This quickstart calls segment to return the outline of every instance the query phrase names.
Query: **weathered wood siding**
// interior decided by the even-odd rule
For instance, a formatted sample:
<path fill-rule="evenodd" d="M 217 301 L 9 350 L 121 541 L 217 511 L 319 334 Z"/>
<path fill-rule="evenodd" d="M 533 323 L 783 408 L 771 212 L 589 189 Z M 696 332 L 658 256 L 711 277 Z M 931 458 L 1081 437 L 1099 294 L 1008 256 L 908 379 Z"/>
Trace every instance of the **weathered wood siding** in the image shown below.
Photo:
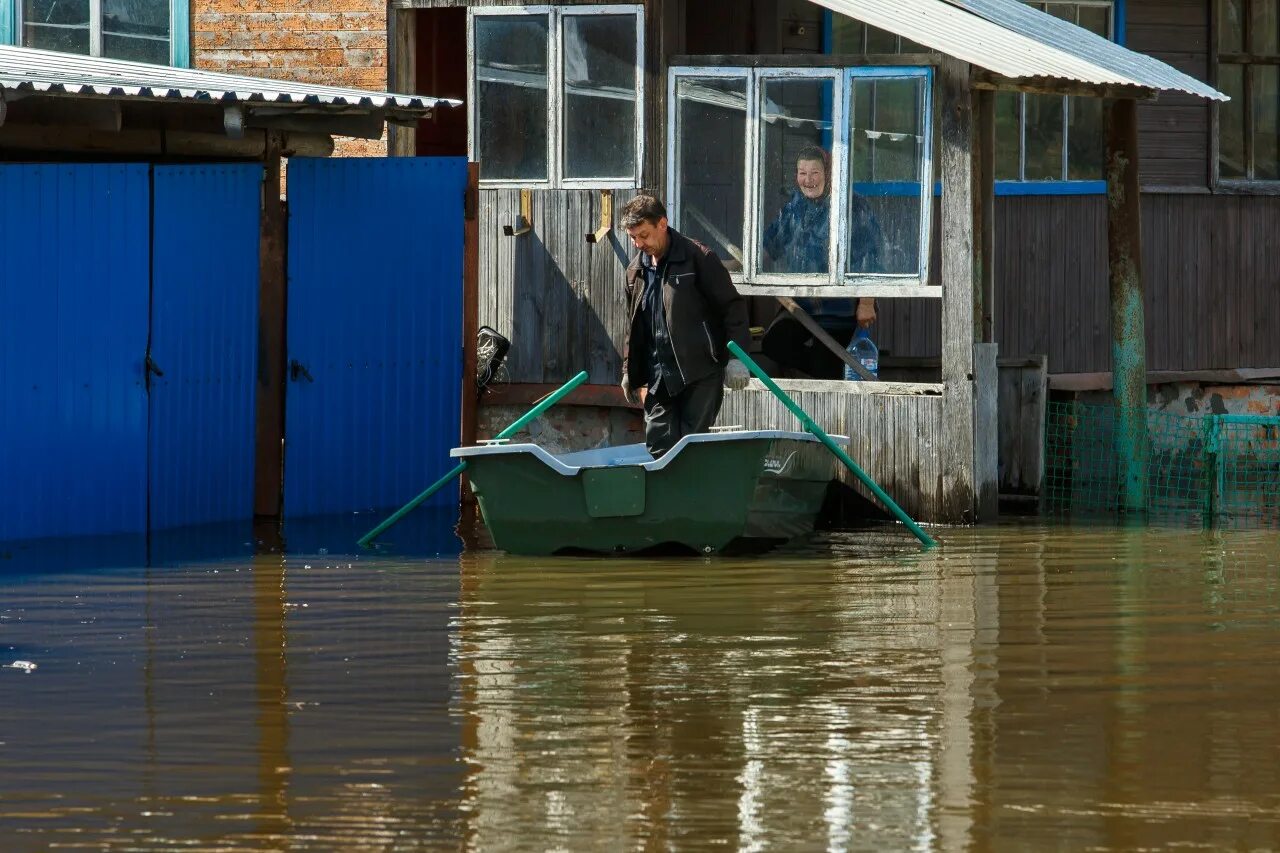
<path fill-rule="evenodd" d="M 849 436 L 852 440 L 849 450 L 851 457 L 913 518 L 929 521 L 944 517 L 942 454 L 942 398 L 938 396 L 898 396 L 799 391 L 790 394 L 828 433 Z M 752 428 L 799 430 L 797 420 L 766 390 L 748 390 L 726 394 L 718 425 L 740 425 Z M 841 475 L 842 481 L 856 488 L 867 500 L 875 500 L 846 470 Z"/>
<path fill-rule="evenodd" d="M 632 194 L 625 191 L 613 192 L 614 230 L 605 242 L 589 244 L 585 236 L 600 226 L 601 191 L 537 191 L 532 193 L 532 231 L 518 236 L 504 236 L 503 225 L 512 225 L 521 211 L 519 190 L 482 190 L 480 213 L 480 323 L 494 328 L 513 342 L 506 364 L 512 382 L 561 383 L 583 368 L 589 371 L 592 384 L 614 384 L 620 377 L 620 352 L 626 308 L 622 274 L 630 258 L 628 236 L 616 226 L 619 210 Z"/>
<path fill-rule="evenodd" d="M 1158 100 L 1140 105 L 1138 117 L 1141 179 L 1144 187 L 1208 187 L 1210 177 L 1210 131 L 1211 105 L 1205 100 L 1181 93 L 1164 93 Z M 1126 46 L 1133 50 L 1151 55 L 1200 80 L 1209 80 L 1211 0 L 1127 0 Z"/>
<path fill-rule="evenodd" d="M 1260 196 L 1146 194 L 1143 198 L 1144 273 L 1146 284 L 1148 363 L 1149 370 L 1189 370 L 1280 366 L 1280 266 L 1275 260 L 1276 235 L 1280 234 L 1280 198 Z M 1110 327 L 1106 265 L 1106 206 L 1101 196 L 999 197 L 996 207 L 996 336 L 1002 355 L 1047 354 L 1050 374 L 1110 371 Z M 880 300 L 879 343 L 893 355 L 939 356 L 940 307 L 923 300 Z"/>

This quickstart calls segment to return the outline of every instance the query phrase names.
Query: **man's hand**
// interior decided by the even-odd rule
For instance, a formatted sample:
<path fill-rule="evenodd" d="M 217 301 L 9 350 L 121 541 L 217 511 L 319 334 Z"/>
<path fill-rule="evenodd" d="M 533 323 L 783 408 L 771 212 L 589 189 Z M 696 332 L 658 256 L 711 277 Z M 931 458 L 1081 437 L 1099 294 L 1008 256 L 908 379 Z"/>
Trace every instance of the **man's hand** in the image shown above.
<path fill-rule="evenodd" d="M 626 401 L 634 405 L 642 402 L 639 395 L 631 388 L 630 382 L 628 377 L 624 376 L 620 384 L 622 392 Z"/>
<path fill-rule="evenodd" d="M 855 317 L 858 326 L 862 328 L 868 327 L 875 323 L 877 318 L 877 313 L 874 299 L 868 298 L 861 298 L 858 302 Z"/>
<path fill-rule="evenodd" d="M 725 373 L 724 382 L 727 387 L 732 390 L 742 390 L 747 386 L 750 374 L 746 366 L 740 361 L 735 359 L 726 366 Z"/>

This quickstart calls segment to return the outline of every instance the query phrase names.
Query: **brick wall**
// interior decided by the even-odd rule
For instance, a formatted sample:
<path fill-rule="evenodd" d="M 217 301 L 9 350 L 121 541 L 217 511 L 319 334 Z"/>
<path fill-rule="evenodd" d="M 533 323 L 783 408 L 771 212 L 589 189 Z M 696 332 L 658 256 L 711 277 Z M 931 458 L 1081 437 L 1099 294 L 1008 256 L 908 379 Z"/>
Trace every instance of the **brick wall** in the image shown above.
<path fill-rule="evenodd" d="M 200 69 L 262 77 L 287 79 L 310 83 L 385 91 L 387 87 L 387 53 L 385 0 L 191 0 L 192 65 Z M 385 141 L 336 138 L 335 156 L 379 156 L 387 154 Z"/>

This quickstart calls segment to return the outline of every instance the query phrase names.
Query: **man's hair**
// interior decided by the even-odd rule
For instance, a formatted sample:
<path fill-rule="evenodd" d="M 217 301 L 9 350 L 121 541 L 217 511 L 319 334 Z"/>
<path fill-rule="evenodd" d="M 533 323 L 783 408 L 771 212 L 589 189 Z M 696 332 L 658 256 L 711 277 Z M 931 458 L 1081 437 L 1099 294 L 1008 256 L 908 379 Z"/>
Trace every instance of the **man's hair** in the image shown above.
<path fill-rule="evenodd" d="M 659 220 L 667 216 L 666 208 L 660 200 L 653 196 L 642 194 L 635 197 L 625 205 L 622 211 L 621 223 L 623 228 L 629 230 L 637 227 L 646 222 L 656 226 Z"/>
<path fill-rule="evenodd" d="M 801 149 L 796 158 L 797 162 L 804 161 L 819 162 L 823 164 L 825 171 L 829 171 L 829 156 L 826 150 L 819 146 L 815 145 L 809 145 Z"/>

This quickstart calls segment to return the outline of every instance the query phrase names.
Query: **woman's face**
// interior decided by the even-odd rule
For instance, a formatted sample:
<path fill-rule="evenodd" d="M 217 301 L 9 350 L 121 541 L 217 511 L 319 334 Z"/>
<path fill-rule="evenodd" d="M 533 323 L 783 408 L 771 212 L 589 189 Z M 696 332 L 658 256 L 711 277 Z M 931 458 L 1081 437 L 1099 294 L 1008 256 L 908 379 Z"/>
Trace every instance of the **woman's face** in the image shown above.
<path fill-rule="evenodd" d="M 825 168 L 822 161 L 800 160 L 797 163 L 796 184 L 805 197 L 815 201 L 824 195 L 826 180 Z"/>

